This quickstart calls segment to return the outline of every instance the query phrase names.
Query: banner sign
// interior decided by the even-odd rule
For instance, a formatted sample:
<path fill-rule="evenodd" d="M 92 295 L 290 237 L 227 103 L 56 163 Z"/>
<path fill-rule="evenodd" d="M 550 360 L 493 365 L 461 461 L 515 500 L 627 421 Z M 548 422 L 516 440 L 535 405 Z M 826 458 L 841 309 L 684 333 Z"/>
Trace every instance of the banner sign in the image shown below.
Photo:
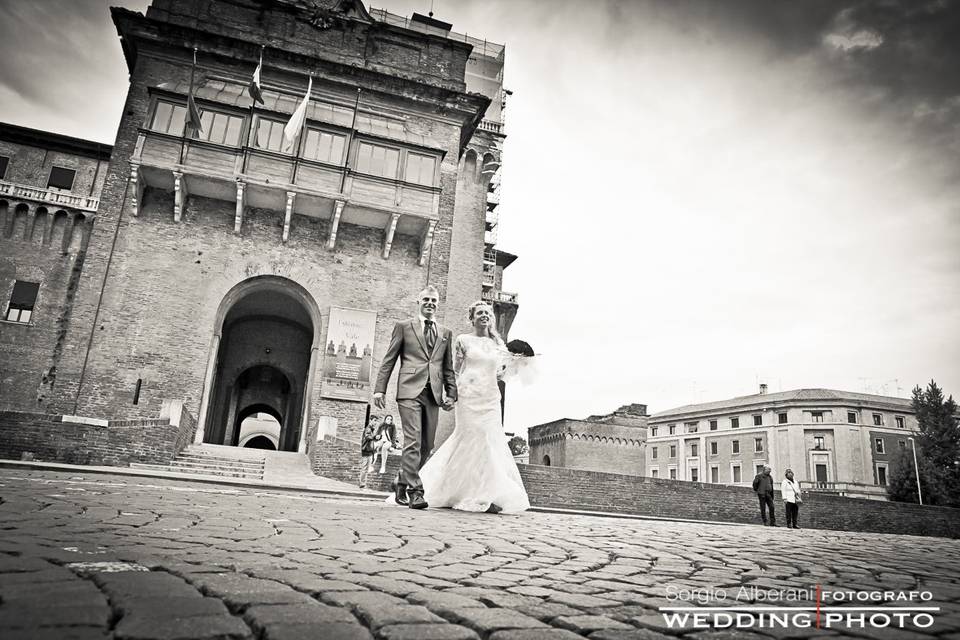
<path fill-rule="evenodd" d="M 368 402 L 372 381 L 372 357 L 376 326 L 377 313 L 373 311 L 331 307 L 323 363 L 323 376 L 321 390 L 321 397 Z"/>

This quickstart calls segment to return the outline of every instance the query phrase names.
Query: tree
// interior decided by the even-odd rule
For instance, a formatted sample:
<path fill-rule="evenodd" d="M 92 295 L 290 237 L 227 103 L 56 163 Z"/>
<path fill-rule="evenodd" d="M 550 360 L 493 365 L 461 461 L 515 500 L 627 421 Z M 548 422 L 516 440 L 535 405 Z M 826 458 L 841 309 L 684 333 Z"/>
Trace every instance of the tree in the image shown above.
<path fill-rule="evenodd" d="M 521 455 L 528 452 L 528 445 L 526 440 L 520 436 L 514 436 L 507 442 L 513 456 Z"/>
<path fill-rule="evenodd" d="M 913 409 L 917 418 L 919 431 L 915 439 L 917 462 L 920 472 L 920 481 L 924 504 L 960 507 L 960 427 L 957 404 L 950 395 L 946 400 L 942 391 L 933 380 L 924 391 L 918 385 L 913 391 Z M 917 502 L 916 479 L 913 461 L 913 450 L 909 447 L 893 458 L 887 495 L 894 501 Z"/>

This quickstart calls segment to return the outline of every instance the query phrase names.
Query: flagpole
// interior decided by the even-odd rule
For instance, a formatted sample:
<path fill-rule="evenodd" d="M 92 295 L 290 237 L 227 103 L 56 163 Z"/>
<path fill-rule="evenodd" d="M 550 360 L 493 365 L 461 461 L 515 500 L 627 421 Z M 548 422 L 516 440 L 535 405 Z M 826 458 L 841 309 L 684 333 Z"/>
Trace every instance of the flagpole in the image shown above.
<path fill-rule="evenodd" d="M 192 114 L 190 112 L 190 103 L 193 93 L 193 86 L 197 55 L 197 47 L 193 47 L 193 60 L 191 68 L 188 97 L 187 110 L 186 108 L 188 120 Z M 186 138 L 187 125 L 185 120 L 181 141 L 179 156 L 179 164 L 182 165 Z"/>
<path fill-rule="evenodd" d="M 241 173 L 245 173 L 246 169 L 250 145 L 251 147 L 251 140 L 254 133 L 254 124 L 255 108 L 257 100 L 254 98 L 251 103 L 250 112 L 250 118 L 247 135 L 246 144 L 246 149 L 243 150 L 243 158 L 241 170 Z M 257 69 L 262 73 L 262 62 L 265 45 L 262 45 Z"/>
<path fill-rule="evenodd" d="M 345 165 L 342 174 L 340 189 L 340 193 L 342 194 L 344 190 L 346 178 L 350 170 L 351 146 L 355 131 L 360 99 L 362 91 L 361 87 L 358 87 L 356 100 L 350 130 L 347 141 L 346 150 L 346 156 Z"/>

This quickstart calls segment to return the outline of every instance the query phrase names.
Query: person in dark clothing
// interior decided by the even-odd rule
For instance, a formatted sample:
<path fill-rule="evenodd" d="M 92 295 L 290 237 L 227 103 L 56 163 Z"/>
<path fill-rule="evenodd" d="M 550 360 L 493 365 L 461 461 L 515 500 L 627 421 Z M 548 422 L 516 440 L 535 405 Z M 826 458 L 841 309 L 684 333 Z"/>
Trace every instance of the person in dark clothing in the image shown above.
<path fill-rule="evenodd" d="M 769 526 L 777 527 L 774 505 L 774 483 L 769 466 L 764 466 L 762 472 L 755 477 L 752 485 L 754 490 L 757 494 L 759 501 L 761 517 L 765 526 L 768 524 L 767 515 L 767 510 L 769 510 Z"/>

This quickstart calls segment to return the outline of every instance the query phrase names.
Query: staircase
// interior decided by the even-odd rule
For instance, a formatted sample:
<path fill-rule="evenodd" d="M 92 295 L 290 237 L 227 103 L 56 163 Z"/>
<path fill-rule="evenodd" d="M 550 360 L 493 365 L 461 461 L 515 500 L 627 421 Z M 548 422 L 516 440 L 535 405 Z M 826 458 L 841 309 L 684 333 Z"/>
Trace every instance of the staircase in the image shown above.
<path fill-rule="evenodd" d="M 137 463 L 130 463 L 131 468 L 144 469 L 185 474 L 231 478 L 236 478 L 263 481 L 267 452 L 263 450 L 204 444 L 205 445 L 190 445 L 185 449 L 168 465 Z"/>

